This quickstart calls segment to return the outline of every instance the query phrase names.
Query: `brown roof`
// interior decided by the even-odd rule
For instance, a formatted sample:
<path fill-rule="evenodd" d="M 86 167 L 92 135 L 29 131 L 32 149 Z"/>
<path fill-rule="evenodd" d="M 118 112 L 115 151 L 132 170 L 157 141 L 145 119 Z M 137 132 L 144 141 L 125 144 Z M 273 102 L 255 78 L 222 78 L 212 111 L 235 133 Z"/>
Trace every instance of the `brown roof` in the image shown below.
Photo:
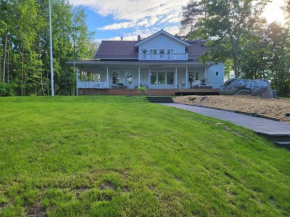
<path fill-rule="evenodd" d="M 113 58 L 111 59 L 118 58 L 138 58 L 138 50 L 139 49 L 135 48 L 135 43 L 136 45 L 137 41 L 102 41 L 94 57 L 95 58 L 99 59 L 106 58 Z"/>
<path fill-rule="evenodd" d="M 203 44 L 207 41 L 192 41 L 188 42 L 191 46 L 188 49 L 188 55 L 189 59 L 192 59 L 197 58 L 206 52 L 209 51 L 209 47 L 208 47 Z"/>
<path fill-rule="evenodd" d="M 94 56 L 95 59 L 117 59 L 121 58 L 126 59 L 138 59 L 138 48 L 135 47 L 135 44 L 139 41 L 102 41 L 97 51 Z M 204 45 L 205 41 L 186 41 L 191 45 L 188 49 L 189 59 L 195 59 L 210 49 Z"/>

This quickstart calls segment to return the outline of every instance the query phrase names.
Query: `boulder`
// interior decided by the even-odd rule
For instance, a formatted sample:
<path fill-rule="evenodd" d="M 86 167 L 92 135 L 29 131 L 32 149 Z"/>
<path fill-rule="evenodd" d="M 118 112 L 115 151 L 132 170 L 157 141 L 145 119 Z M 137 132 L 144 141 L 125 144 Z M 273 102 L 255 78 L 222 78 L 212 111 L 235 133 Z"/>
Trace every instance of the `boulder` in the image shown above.
<path fill-rule="evenodd" d="M 273 94 L 272 90 L 268 81 L 260 79 L 253 80 L 247 79 L 243 79 L 233 78 L 226 81 L 224 85 L 220 86 L 219 90 L 221 95 L 246 95 L 257 96 L 265 98 L 273 98 Z"/>

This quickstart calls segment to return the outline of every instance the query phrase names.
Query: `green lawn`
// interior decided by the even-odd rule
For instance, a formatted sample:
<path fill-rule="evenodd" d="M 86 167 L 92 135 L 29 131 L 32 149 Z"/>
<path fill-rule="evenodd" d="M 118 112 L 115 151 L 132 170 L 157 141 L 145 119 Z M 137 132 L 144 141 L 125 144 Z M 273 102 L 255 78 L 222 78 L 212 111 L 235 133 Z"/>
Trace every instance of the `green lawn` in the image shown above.
<path fill-rule="evenodd" d="M 284 149 L 278 148 L 268 141 L 252 132 L 234 125 L 188 112 L 146 102 L 140 102 L 138 97 L 119 97 L 96 96 L 92 97 L 26 97 L 0 98 L 0 216 L 57 216 L 61 217 L 70 216 L 264 216 L 290 216 L 290 154 Z"/>

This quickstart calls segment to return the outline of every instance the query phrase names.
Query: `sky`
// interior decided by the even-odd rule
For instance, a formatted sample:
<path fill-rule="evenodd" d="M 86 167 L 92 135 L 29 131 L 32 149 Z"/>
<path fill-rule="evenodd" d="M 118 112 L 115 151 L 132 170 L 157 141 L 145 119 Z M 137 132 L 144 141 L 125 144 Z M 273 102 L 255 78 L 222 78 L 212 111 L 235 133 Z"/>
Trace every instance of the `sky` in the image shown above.
<path fill-rule="evenodd" d="M 84 7 L 87 15 L 87 23 L 90 31 L 95 31 L 95 41 L 108 40 L 120 40 L 121 35 L 126 40 L 137 40 L 137 35 L 140 34 L 143 38 L 152 34 L 161 29 L 167 31 L 172 34 L 175 34 L 179 32 L 179 24 L 182 13 L 182 7 L 186 5 L 189 0 L 69 0 L 75 6 L 80 5 Z M 284 20 L 283 12 L 281 8 L 284 4 L 284 0 L 273 0 L 266 8 L 263 16 L 266 17 L 268 22 L 278 21 L 283 24 Z"/>

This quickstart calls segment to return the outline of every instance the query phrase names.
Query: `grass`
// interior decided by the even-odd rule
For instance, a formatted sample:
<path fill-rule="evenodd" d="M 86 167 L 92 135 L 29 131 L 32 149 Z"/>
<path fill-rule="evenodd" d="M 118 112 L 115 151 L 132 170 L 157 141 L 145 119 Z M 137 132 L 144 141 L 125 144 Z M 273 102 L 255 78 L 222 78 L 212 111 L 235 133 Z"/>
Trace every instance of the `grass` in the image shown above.
<path fill-rule="evenodd" d="M 290 216 L 290 155 L 286 150 L 276 147 L 270 142 L 248 130 L 220 121 L 177 109 L 139 101 L 139 97 L 117 97 L 98 96 L 94 97 L 26 97 L 0 98 L 0 216 L 120 216 L 276 216 Z"/>

